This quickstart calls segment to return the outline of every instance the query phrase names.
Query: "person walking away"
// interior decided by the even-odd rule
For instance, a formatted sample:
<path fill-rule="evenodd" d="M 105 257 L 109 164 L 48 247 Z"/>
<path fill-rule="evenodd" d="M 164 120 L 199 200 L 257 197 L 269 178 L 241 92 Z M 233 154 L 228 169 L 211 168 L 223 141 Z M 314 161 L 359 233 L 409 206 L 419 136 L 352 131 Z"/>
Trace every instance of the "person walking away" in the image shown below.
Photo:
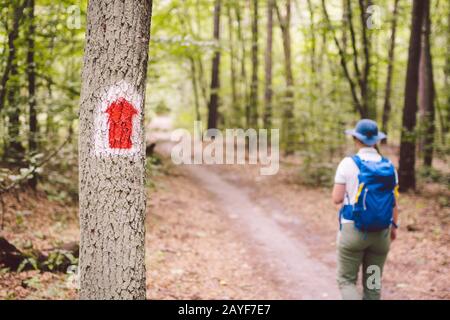
<path fill-rule="evenodd" d="M 337 241 L 338 268 L 337 273 L 337 281 L 343 300 L 350 300 L 365 299 L 370 300 L 381 299 L 381 280 L 383 269 L 391 243 L 395 239 L 398 226 L 398 211 L 397 207 L 398 187 L 398 180 L 397 173 L 391 161 L 380 155 L 376 146 L 378 142 L 387 136 L 379 131 L 376 122 L 368 119 L 361 119 L 354 129 L 346 130 L 346 134 L 353 136 L 354 142 L 358 151 L 354 156 L 344 158 L 340 163 L 336 172 L 332 197 L 333 203 L 342 205 L 339 214 L 339 229 Z M 362 265 L 362 275 L 363 295 L 359 293 L 356 286 L 359 270 Z"/>

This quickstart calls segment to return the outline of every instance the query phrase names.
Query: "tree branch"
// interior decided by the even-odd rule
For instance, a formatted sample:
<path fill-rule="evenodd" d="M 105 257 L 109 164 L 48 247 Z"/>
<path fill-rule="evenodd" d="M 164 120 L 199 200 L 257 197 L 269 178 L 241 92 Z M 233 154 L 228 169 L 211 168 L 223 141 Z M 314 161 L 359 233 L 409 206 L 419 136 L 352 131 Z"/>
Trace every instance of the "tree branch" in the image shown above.
<path fill-rule="evenodd" d="M 362 117 L 364 113 L 360 102 L 356 92 L 356 87 L 350 75 L 345 59 L 345 55 L 341 46 L 337 38 L 336 33 L 331 23 L 325 3 L 325 0 L 322 0 L 322 6 L 325 17 L 329 28 L 332 32 L 335 44 L 337 46 L 340 57 L 340 62 L 344 72 L 345 77 L 350 85 L 351 92 L 355 107 L 356 110 Z"/>

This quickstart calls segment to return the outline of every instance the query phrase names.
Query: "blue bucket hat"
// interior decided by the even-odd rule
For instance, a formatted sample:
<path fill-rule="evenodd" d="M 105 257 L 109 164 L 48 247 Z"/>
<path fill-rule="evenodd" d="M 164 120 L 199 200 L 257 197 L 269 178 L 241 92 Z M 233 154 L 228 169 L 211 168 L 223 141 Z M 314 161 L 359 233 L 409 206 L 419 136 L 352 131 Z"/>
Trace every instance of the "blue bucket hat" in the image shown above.
<path fill-rule="evenodd" d="M 362 119 L 357 123 L 355 128 L 344 131 L 347 135 L 351 135 L 359 140 L 366 145 L 371 146 L 375 145 L 379 141 L 387 137 L 385 133 L 378 131 L 378 127 L 376 122 L 372 120 L 368 119 Z"/>

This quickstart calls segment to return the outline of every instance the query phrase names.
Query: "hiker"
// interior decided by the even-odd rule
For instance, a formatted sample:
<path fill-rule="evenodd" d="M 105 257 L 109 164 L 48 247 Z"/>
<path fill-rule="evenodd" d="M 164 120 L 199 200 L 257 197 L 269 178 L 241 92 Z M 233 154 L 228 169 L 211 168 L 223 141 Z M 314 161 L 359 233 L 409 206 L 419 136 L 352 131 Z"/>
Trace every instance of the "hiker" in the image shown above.
<path fill-rule="evenodd" d="M 363 299 L 380 299 L 381 289 L 381 277 L 383 268 L 391 243 L 396 237 L 398 217 L 398 212 L 396 203 L 398 178 L 393 164 L 387 159 L 380 155 L 376 146 L 377 142 L 387 137 L 385 134 L 379 131 L 376 122 L 368 119 L 361 119 L 353 130 L 345 130 L 346 134 L 353 136 L 356 147 L 359 151 L 353 156 L 344 158 L 340 163 L 336 173 L 332 197 L 334 204 L 342 204 L 339 214 L 339 229 L 337 241 L 338 261 L 337 281 L 343 300 L 362 298 L 356 286 L 360 266 L 362 265 Z"/>

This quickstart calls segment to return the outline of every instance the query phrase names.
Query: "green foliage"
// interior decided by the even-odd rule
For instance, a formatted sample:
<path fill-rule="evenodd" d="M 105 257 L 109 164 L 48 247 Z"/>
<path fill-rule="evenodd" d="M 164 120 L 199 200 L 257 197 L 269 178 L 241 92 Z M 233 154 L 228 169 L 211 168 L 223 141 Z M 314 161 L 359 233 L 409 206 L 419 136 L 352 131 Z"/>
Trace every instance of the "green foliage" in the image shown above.
<path fill-rule="evenodd" d="M 42 264 L 45 266 L 51 271 L 54 270 L 58 270 L 62 265 L 66 265 L 67 264 L 66 259 L 68 259 L 70 263 L 70 265 L 78 265 L 78 258 L 74 257 L 72 253 L 68 251 L 64 250 L 57 250 L 53 251 L 48 255 L 47 260 Z"/>
<path fill-rule="evenodd" d="M 443 185 L 450 189 L 450 174 L 448 173 L 443 172 L 435 168 L 429 167 L 424 167 L 426 166 L 419 168 L 418 174 L 422 181 L 430 183 L 438 183 Z"/>
<path fill-rule="evenodd" d="M 77 124 L 83 50 L 85 34 L 87 0 L 36 0 L 34 21 L 29 20 L 27 8 L 20 22 L 18 37 L 15 42 L 17 75 L 10 74 L 6 87 L 14 95 L 12 104 L 6 98 L 4 109 L 0 111 L 0 187 L 22 179 L 29 180 L 38 176 L 41 187 L 51 199 L 62 201 L 76 201 L 78 196 L 76 146 Z M 191 130 L 193 121 L 199 116 L 205 127 L 208 114 L 211 74 L 211 59 L 216 48 L 221 52 L 219 127 L 245 127 L 249 96 L 251 69 L 251 7 L 244 1 L 222 1 L 220 42 L 213 41 L 213 0 L 170 0 L 153 2 L 152 28 L 148 69 L 148 95 L 145 109 L 158 115 L 170 113 L 176 116 L 175 124 Z M 287 88 L 285 59 L 279 22 L 275 13 L 272 60 L 273 76 L 272 127 L 280 129 L 282 149 L 291 149 L 304 158 L 300 175 L 312 183 L 327 184 L 331 164 L 344 155 L 342 129 L 354 124 L 358 117 L 353 104 L 348 83 L 341 68 L 339 54 L 323 12 L 320 0 L 311 0 L 311 13 L 306 2 L 292 1 L 291 49 L 294 86 Z M 448 18 L 450 7 L 448 1 L 437 1 L 432 3 L 432 46 L 437 110 L 435 156 L 446 159 L 450 153 L 449 138 L 450 91 L 448 87 L 450 72 Z M 371 72 L 369 78 L 369 103 L 376 119 L 381 120 L 387 71 L 389 43 L 393 1 L 383 0 L 375 3 L 382 8 L 381 23 L 378 29 L 369 29 Z M 399 145 L 410 25 L 411 2 L 401 3 L 399 13 L 393 78 L 391 118 L 388 123 L 389 143 Z M 344 45 L 344 53 L 350 74 L 357 83 L 354 61 L 363 67 L 362 29 L 359 5 L 352 4 L 357 56 L 353 51 L 349 31 L 342 18 L 342 1 L 326 2 L 338 40 Z M 38 124 L 38 151 L 30 151 L 29 104 L 31 98 L 28 93 L 27 63 L 29 27 L 33 21 L 35 28 L 36 109 Z M 0 0 L 0 79 L 5 71 L 9 51 L 8 34 L 11 30 L 14 10 L 22 1 Z M 260 128 L 265 105 L 264 101 L 266 29 L 266 1 L 260 1 L 259 25 L 258 111 Z M 67 136 L 71 136 L 70 147 L 44 168 L 33 171 L 38 162 Z M 68 9 L 75 5 L 80 9 L 80 26 L 72 29 L 73 12 Z M 12 142 L 20 143 L 24 151 L 17 154 L 8 149 Z M 435 178 L 433 173 L 427 173 L 427 178 L 445 183 L 449 180 Z M 285 119 L 286 106 L 292 104 L 292 115 Z M 20 114 L 19 123 L 10 123 L 13 114 Z M 292 99 L 285 99 L 289 88 L 294 94 Z M 196 98 L 193 79 L 197 84 Z M 284 3 L 279 5 L 284 14 Z"/>
<path fill-rule="evenodd" d="M 312 186 L 316 187 L 321 186 L 332 186 L 335 169 L 335 165 L 332 163 L 316 162 L 311 158 L 307 158 L 301 167 L 300 176 L 300 182 L 303 184 Z"/>
<path fill-rule="evenodd" d="M 17 269 L 17 272 L 22 272 L 27 265 L 30 265 L 34 270 L 38 270 L 38 263 L 36 259 L 37 258 L 31 257 L 27 257 L 29 258 L 24 259 L 20 264 Z"/>
<path fill-rule="evenodd" d="M 39 277 L 35 276 L 32 277 L 24 280 L 23 281 L 23 285 L 27 287 L 29 287 L 35 289 L 39 289 L 43 286 L 42 285 L 40 281 Z"/>

